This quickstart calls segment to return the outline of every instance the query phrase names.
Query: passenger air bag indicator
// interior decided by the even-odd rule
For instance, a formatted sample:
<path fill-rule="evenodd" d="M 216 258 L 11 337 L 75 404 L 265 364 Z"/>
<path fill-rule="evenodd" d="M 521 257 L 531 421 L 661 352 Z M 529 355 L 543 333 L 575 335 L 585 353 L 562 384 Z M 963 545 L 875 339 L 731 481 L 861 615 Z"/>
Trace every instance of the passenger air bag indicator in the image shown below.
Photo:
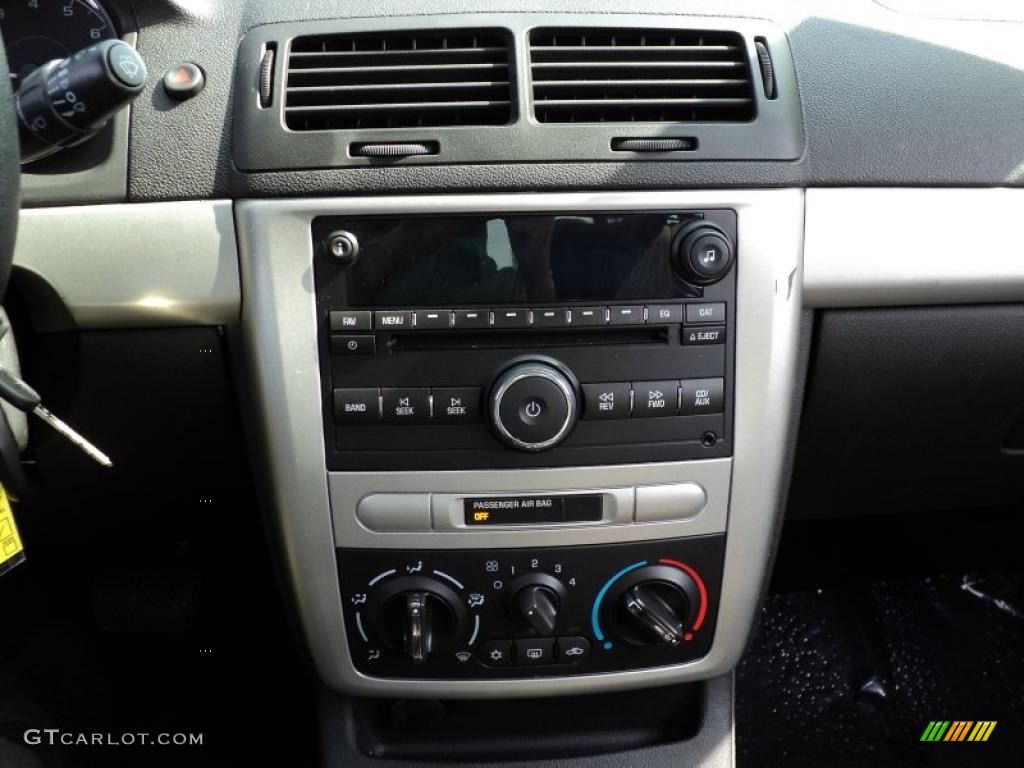
<path fill-rule="evenodd" d="M 464 521 L 467 526 L 493 526 L 596 522 L 602 519 L 602 497 L 598 495 L 530 495 L 520 496 L 472 498 L 464 500 Z"/>

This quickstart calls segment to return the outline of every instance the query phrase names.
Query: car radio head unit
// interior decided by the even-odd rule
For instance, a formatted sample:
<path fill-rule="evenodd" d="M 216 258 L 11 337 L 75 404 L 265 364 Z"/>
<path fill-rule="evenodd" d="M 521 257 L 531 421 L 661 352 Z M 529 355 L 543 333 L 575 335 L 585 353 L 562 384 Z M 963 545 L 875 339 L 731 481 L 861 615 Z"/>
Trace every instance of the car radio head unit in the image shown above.
<path fill-rule="evenodd" d="M 328 469 L 455 469 L 584 465 L 719 457 L 731 455 L 731 407 L 735 285 L 738 256 L 736 214 L 731 209 L 651 212 L 320 217 L 312 225 Z"/>

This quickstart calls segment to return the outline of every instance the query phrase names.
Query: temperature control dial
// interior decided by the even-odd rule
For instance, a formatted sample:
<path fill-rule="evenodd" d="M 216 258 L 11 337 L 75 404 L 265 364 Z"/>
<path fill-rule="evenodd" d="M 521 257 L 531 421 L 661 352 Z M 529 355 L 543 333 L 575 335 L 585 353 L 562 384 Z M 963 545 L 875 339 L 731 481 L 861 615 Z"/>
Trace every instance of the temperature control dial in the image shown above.
<path fill-rule="evenodd" d="M 612 632 L 631 645 L 646 645 L 656 643 L 677 645 L 687 638 L 687 628 L 691 626 L 702 601 L 698 585 L 687 572 L 679 568 L 661 564 L 651 565 L 634 570 L 618 583 L 609 605 Z"/>
<path fill-rule="evenodd" d="M 369 609 L 371 624 L 375 632 L 389 649 L 399 653 L 418 663 L 425 662 L 430 655 L 448 648 L 463 631 L 466 623 L 466 611 L 457 595 L 449 588 L 435 579 L 415 577 L 401 577 L 388 582 L 371 595 Z"/>
<path fill-rule="evenodd" d="M 499 438 L 510 446 L 527 451 L 538 451 L 553 447 L 562 441 L 575 425 L 577 413 L 577 400 L 575 386 L 564 373 L 554 366 L 543 362 L 524 362 L 511 367 L 498 377 L 492 390 L 489 409 L 492 424 Z"/>

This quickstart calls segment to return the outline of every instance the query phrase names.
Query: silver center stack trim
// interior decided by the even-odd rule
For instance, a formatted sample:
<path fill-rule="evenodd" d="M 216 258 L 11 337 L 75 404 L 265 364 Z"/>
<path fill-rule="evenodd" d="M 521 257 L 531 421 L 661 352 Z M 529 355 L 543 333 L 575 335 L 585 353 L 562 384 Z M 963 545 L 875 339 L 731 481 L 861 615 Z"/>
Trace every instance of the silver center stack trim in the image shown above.
<path fill-rule="evenodd" d="M 804 224 L 802 190 L 768 190 L 439 196 L 343 199 L 339 198 L 240 201 L 235 207 L 243 292 L 242 327 L 259 455 L 295 603 L 318 673 L 329 686 L 352 693 L 395 696 L 494 697 L 560 695 L 658 685 L 712 677 L 730 671 L 739 660 L 755 617 L 777 518 L 792 419 L 801 302 L 800 279 Z M 320 215 L 391 215 L 482 212 L 678 210 L 732 207 L 738 213 L 739 255 L 737 270 L 734 458 L 718 461 L 521 471 L 475 471 L 431 473 L 326 473 L 310 222 Z M 705 465 L 731 467 L 731 487 L 727 511 L 728 531 L 721 600 L 713 647 L 705 658 L 682 665 L 606 674 L 502 681 L 384 680 L 364 676 L 353 668 L 346 641 L 334 546 L 446 547 L 575 545 L 614 533 L 620 541 L 673 537 L 698 532 L 722 500 L 709 478 L 700 477 Z M 708 507 L 693 519 L 672 522 L 533 531 L 370 532 L 355 521 L 354 507 L 365 493 L 404 491 L 429 484 L 431 491 L 516 488 L 524 476 L 535 491 L 695 480 L 708 490 Z"/>
<path fill-rule="evenodd" d="M 22 209 L 13 264 L 21 286 L 29 295 L 29 305 L 37 330 L 58 331 L 73 329 L 158 327 L 237 324 L 241 302 L 232 203 L 228 200 L 215 200 Z"/>

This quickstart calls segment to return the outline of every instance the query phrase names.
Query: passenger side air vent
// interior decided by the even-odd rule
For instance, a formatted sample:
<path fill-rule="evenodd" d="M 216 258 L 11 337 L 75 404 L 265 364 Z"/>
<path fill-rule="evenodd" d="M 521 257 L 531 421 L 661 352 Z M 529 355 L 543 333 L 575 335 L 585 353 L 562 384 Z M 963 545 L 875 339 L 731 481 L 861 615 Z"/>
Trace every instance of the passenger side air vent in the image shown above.
<path fill-rule="evenodd" d="M 291 42 L 286 69 L 284 113 L 286 126 L 293 131 L 339 130 L 501 125 L 511 123 L 513 96 L 508 38 L 501 31 L 453 31 L 299 36 Z"/>
<path fill-rule="evenodd" d="M 534 29 L 530 35 L 530 61 L 535 119 L 541 123 L 654 122 L 658 123 L 747 122 L 753 120 L 756 110 L 749 63 L 743 36 L 732 32 L 653 29 L 591 29 Z"/>

